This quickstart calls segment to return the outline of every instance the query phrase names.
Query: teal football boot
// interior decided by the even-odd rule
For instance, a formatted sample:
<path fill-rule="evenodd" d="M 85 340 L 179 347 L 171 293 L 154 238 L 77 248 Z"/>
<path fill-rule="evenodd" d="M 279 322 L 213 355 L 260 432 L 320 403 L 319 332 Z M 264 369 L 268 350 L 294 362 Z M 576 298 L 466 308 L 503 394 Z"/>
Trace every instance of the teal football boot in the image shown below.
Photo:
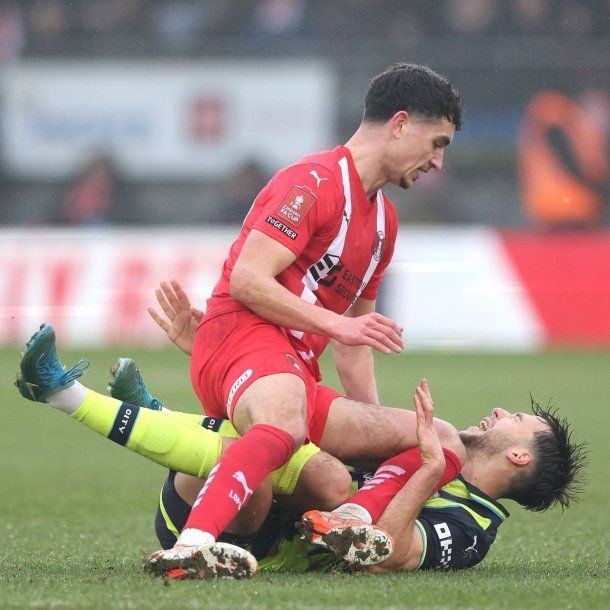
<path fill-rule="evenodd" d="M 134 360 L 130 358 L 120 358 L 117 362 L 111 369 L 111 378 L 109 381 L 107 389 L 110 393 L 112 397 L 126 403 L 153 410 L 160 411 L 163 407 L 162 403 L 156 398 L 153 397 L 147 389 L 140 372 Z"/>
<path fill-rule="evenodd" d="M 29 400 L 45 403 L 47 397 L 61 390 L 72 386 L 76 379 L 80 378 L 89 366 L 89 362 L 85 358 L 80 360 L 68 370 L 61 362 L 57 353 L 55 332 L 50 324 L 44 323 L 26 345 L 26 350 L 21 360 L 20 371 L 16 377 L 15 384 L 22 396 Z"/>

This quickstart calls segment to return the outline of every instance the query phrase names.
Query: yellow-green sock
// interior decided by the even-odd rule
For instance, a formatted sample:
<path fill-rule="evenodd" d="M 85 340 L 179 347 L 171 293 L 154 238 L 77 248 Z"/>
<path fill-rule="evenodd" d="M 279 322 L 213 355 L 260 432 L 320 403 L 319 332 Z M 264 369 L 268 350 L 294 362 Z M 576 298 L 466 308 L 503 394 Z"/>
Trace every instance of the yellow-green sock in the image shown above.
<path fill-rule="evenodd" d="M 84 401 L 71 417 L 98 433 L 162 466 L 205 479 L 222 455 L 222 437 L 240 438 L 230 421 L 175 411 L 156 411 L 132 405 L 104 395 L 88 390 Z M 273 490 L 280 495 L 289 495 L 293 492 L 304 464 L 320 450 L 314 445 L 308 444 L 300 448 L 285 465 L 272 474 Z M 204 428 L 209 423 L 214 430 Z"/>
<path fill-rule="evenodd" d="M 82 405 L 71 416 L 98 433 L 165 467 L 199 477 L 206 478 L 222 453 L 222 436 L 202 427 L 188 414 L 150 410 L 125 403 L 89 390 Z"/>
<path fill-rule="evenodd" d="M 201 426 L 203 421 L 205 417 L 203 414 L 197 414 L 175 411 L 169 411 L 176 416 L 181 418 L 197 426 Z"/>

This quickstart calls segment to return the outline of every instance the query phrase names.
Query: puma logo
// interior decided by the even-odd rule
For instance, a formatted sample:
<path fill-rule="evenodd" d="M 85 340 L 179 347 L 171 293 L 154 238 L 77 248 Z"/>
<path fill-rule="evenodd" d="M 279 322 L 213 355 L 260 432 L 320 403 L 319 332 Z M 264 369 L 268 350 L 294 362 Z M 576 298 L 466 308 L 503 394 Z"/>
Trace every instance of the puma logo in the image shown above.
<path fill-rule="evenodd" d="M 464 554 L 467 558 L 471 556 L 473 552 L 478 554 L 478 552 L 476 548 L 475 549 L 477 542 L 477 535 L 475 535 L 473 541 L 472 545 L 464 550 Z"/>
<path fill-rule="evenodd" d="M 243 498 L 239 497 L 237 493 L 232 490 L 229 494 L 229 497 L 237 504 L 239 511 L 244 506 L 253 493 L 253 491 L 248 485 L 244 473 L 241 471 L 237 471 L 233 474 L 233 478 L 237 480 L 242 486 L 244 490 Z"/>
<path fill-rule="evenodd" d="M 323 178 L 319 177 L 318 173 L 314 170 L 313 170 L 309 172 L 315 179 L 317 181 L 317 185 L 315 186 L 319 187 L 320 183 L 323 181 L 328 180 L 328 178 Z"/>

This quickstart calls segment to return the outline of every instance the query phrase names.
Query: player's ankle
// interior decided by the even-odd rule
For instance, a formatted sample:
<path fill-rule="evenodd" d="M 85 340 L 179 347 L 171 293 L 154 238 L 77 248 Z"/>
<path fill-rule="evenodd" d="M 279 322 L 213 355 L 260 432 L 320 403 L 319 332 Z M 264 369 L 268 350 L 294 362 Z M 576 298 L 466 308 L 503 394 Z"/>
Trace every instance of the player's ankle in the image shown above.
<path fill-rule="evenodd" d="M 372 518 L 368 511 L 363 507 L 354 503 L 345 503 L 338 507 L 331 512 L 337 516 L 350 519 L 356 519 L 367 524 L 372 524 Z"/>
<path fill-rule="evenodd" d="M 55 393 L 48 396 L 46 400 L 53 407 L 70 415 L 77 411 L 78 409 L 83 403 L 89 390 L 79 382 L 75 381 L 70 387 L 62 389 Z"/>
<path fill-rule="evenodd" d="M 178 538 L 175 546 L 203 546 L 210 545 L 215 543 L 215 539 L 213 535 L 207 532 L 193 528 L 188 528 L 183 530 Z"/>

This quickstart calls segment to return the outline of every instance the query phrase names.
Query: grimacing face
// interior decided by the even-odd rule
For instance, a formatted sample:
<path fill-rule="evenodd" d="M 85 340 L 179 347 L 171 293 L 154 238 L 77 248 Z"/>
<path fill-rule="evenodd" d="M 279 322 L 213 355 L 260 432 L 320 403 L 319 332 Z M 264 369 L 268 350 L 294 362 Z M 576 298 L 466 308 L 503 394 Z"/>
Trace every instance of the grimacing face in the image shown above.
<path fill-rule="evenodd" d="M 489 416 L 484 417 L 478 426 L 471 426 L 460 432 L 460 436 L 465 445 L 490 446 L 499 448 L 517 445 L 529 447 L 536 433 L 550 430 L 548 424 L 543 418 L 530 414 L 520 412 L 513 414 L 501 408 L 494 408 Z"/>
<path fill-rule="evenodd" d="M 411 116 L 405 114 L 406 120 L 396 118 L 397 137 L 394 141 L 389 155 L 390 173 L 390 182 L 404 189 L 408 188 L 419 179 L 421 172 L 426 173 L 431 170 L 440 171 L 443 165 L 445 148 L 450 144 L 455 132 L 455 126 L 445 118 L 429 120 Z"/>

